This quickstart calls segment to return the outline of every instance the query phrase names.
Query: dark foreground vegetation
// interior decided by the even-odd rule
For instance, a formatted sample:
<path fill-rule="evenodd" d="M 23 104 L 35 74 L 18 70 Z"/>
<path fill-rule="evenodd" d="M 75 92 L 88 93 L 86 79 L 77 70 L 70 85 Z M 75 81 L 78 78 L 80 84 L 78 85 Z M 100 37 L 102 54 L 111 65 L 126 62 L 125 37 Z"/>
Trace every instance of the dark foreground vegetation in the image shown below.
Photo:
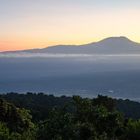
<path fill-rule="evenodd" d="M 11 94 L 0 95 L 0 140 L 140 140 L 140 103 L 135 102 L 127 100 L 118 100 L 114 99 L 104 96 L 99 95 L 97 98 L 91 99 L 86 98 L 82 98 L 78 96 L 68 97 L 63 96 L 59 97 L 55 97 L 52 95 L 46 95 L 42 93 L 37 94 L 31 93 L 24 94 L 10 93 Z"/>

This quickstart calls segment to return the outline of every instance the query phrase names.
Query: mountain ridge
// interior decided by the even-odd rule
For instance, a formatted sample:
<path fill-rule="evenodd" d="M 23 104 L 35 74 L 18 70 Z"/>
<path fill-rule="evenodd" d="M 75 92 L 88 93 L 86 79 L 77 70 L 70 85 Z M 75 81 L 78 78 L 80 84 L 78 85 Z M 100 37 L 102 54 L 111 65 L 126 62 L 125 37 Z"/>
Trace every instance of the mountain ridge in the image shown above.
<path fill-rule="evenodd" d="M 123 54 L 140 54 L 140 43 L 139 43 L 132 41 L 126 37 L 122 36 L 118 37 L 109 37 L 104 39 L 97 42 L 93 42 L 88 44 L 78 45 L 60 45 L 50 46 L 45 48 L 39 49 L 33 49 L 17 51 L 12 51 L 0 52 L 3 53 L 50 53 L 57 54 L 55 53 L 62 54 Z"/>

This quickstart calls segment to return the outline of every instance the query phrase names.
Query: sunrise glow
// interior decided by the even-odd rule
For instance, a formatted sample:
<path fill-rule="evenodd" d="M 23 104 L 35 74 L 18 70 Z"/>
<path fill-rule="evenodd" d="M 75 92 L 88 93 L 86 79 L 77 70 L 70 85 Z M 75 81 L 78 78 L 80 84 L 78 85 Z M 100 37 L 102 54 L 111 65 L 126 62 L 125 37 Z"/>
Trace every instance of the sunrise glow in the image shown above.
<path fill-rule="evenodd" d="M 66 0 L 51 0 L 53 1 L 47 0 L 26 0 L 22 1 L 16 0 L 0 0 L 0 20 L 1 18 L 0 27 L 0 51 L 14 50 L 18 50 L 34 48 L 43 48 L 49 46 L 60 44 L 84 44 L 92 42 L 98 41 L 104 38 L 114 36 L 125 36 L 137 42 L 140 42 L 140 17 L 139 19 L 140 11 L 139 7 L 140 5 L 140 1 L 136 0 L 123 0 L 123 2 L 120 0 L 116 1 L 106 0 L 97 0 L 93 1 L 89 0 L 70 0 L 72 1 Z"/>

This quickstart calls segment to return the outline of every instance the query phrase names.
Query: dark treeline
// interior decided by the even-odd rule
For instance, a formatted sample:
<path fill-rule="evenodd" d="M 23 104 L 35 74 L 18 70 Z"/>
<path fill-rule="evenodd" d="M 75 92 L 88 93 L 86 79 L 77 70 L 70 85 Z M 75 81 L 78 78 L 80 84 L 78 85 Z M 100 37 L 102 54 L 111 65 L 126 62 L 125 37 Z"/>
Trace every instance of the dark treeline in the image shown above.
<path fill-rule="evenodd" d="M 79 97 L 81 96 L 65 97 L 67 96 L 56 97 L 52 95 L 46 95 L 42 93 L 37 94 L 33 93 L 22 94 L 12 93 L 0 95 L 0 140 L 140 140 L 140 103 L 135 102 L 127 100 L 120 100 L 113 99 L 109 97 L 100 95 L 96 98 L 92 99 L 84 98 Z"/>
<path fill-rule="evenodd" d="M 48 95 L 43 93 L 37 93 L 39 94 L 27 92 L 29 93 L 26 94 L 10 93 L 0 95 L 0 98 L 2 98 L 9 102 L 13 103 L 16 107 L 23 108 L 30 110 L 34 121 L 44 120 L 48 115 L 48 114 L 52 108 L 56 107 L 59 108 L 63 108 L 64 106 L 68 106 L 66 107 L 70 109 L 68 110 L 71 111 L 73 110 L 73 102 L 72 104 L 73 99 L 74 98 L 65 96 L 57 97 L 56 97 L 52 95 Z M 115 109 L 123 113 L 127 119 L 128 118 L 139 119 L 140 117 L 140 103 L 133 101 L 127 100 L 129 99 L 124 100 L 120 99 L 112 99 Z M 102 95 L 101 97 L 103 97 Z M 101 98 L 100 99 L 101 101 Z"/>

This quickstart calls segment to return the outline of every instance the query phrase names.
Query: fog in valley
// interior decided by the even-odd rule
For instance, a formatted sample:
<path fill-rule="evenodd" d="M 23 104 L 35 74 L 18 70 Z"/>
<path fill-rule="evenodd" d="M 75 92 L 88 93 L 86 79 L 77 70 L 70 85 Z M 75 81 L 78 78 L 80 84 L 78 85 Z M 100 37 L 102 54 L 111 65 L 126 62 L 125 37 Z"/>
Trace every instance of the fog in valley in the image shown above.
<path fill-rule="evenodd" d="M 58 96 L 62 95 L 66 95 L 70 96 L 75 95 L 80 95 L 84 97 L 93 97 L 99 94 L 108 95 L 113 97 L 122 98 L 130 98 L 135 100 L 139 100 L 140 96 L 139 92 L 140 90 L 140 55 L 99 55 L 77 54 L 36 54 L 25 53 L 21 54 L 4 54 L 0 54 L 0 92 L 2 93 L 14 91 L 12 92 L 20 92 L 22 93 L 31 91 L 34 92 L 44 92 L 50 94 L 54 94 Z"/>

